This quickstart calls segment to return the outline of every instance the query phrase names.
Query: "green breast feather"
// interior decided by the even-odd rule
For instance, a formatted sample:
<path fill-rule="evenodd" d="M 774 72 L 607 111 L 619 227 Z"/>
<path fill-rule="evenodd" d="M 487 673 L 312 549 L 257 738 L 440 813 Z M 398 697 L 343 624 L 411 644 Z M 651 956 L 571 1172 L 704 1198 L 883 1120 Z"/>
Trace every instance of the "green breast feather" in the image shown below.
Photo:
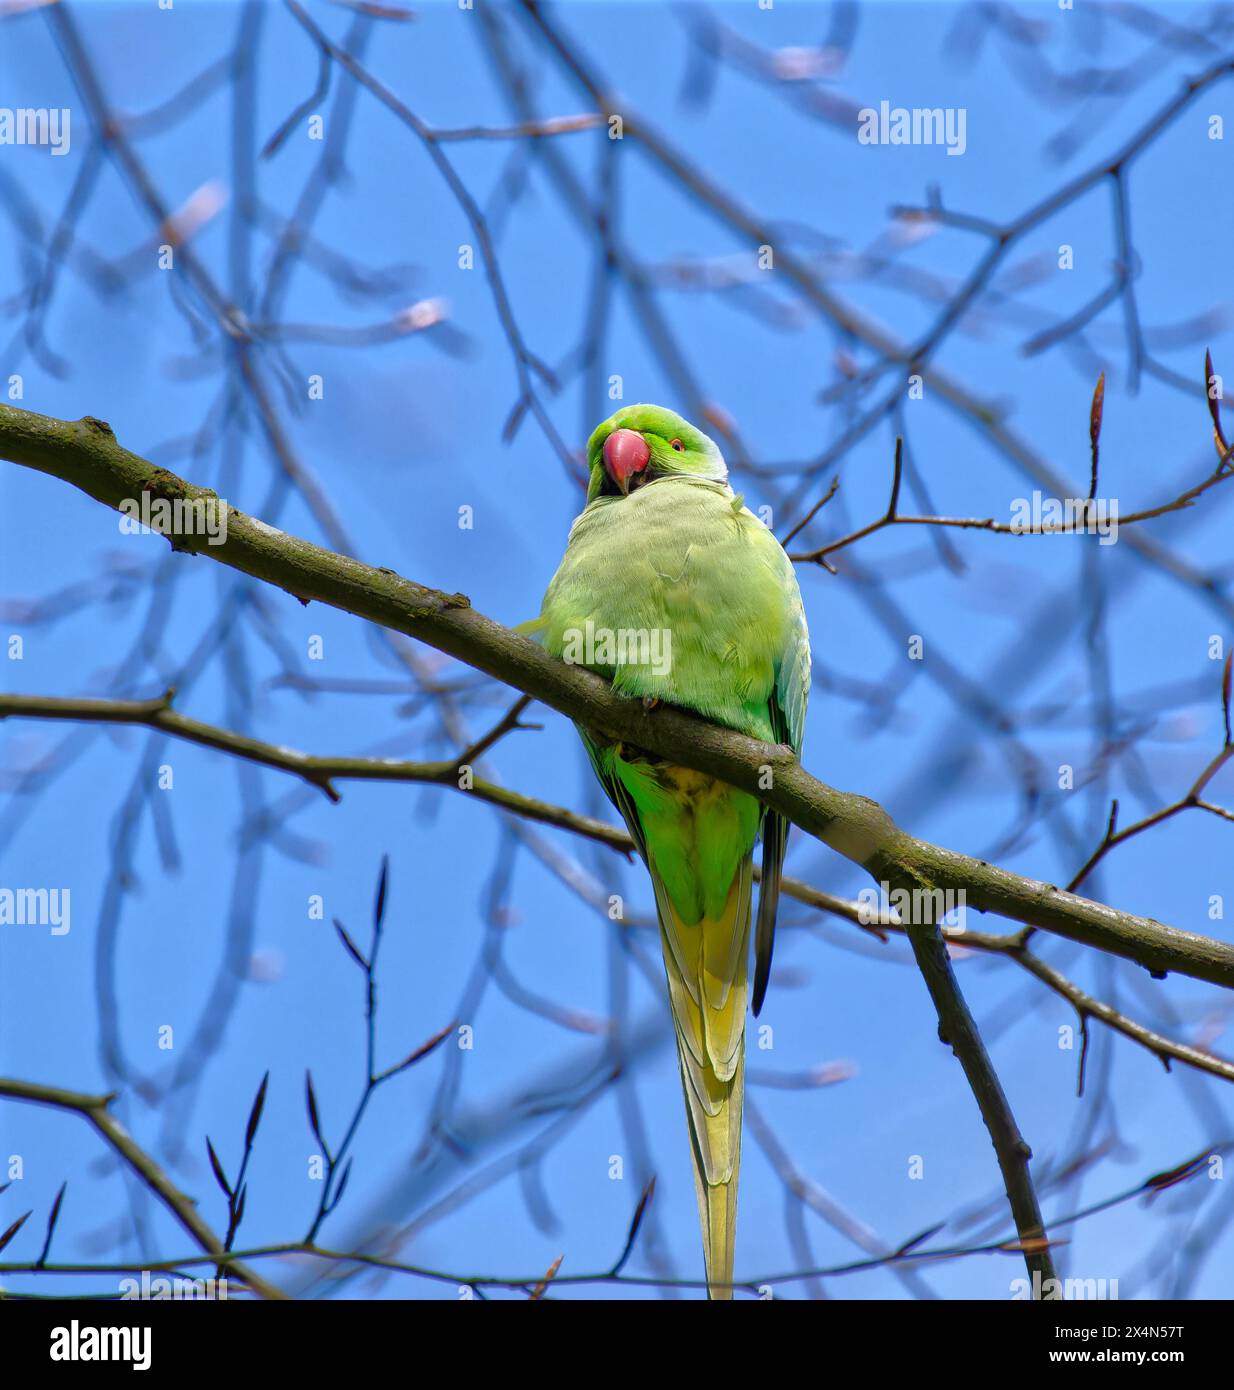
<path fill-rule="evenodd" d="M 801 602 L 791 563 L 772 534 L 723 484 L 681 477 L 659 479 L 624 499 L 596 498 L 573 524 L 565 557 L 544 598 L 541 623 L 547 650 L 607 675 L 621 694 L 655 698 L 690 709 L 760 739 L 800 747 L 809 677 L 809 648 Z M 774 694 L 784 711 L 787 727 L 777 731 L 769 711 Z"/>

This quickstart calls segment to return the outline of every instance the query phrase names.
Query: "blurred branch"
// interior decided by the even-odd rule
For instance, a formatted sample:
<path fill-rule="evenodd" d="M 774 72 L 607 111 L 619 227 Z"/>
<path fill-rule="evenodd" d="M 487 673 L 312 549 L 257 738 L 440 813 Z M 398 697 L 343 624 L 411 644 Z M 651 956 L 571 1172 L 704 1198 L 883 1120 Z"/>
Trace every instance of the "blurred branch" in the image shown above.
<path fill-rule="evenodd" d="M 521 8 L 549 51 L 600 112 L 620 113 L 625 139 L 634 139 L 668 180 L 751 246 L 774 246 L 777 268 L 808 304 L 850 341 L 862 344 L 879 357 L 869 381 L 891 373 L 895 381 L 885 400 L 870 408 L 812 465 L 816 473 L 865 435 L 900 399 L 907 374 L 916 373 L 996 448 L 1058 498 L 1074 492 L 1006 423 L 1003 410 L 986 402 L 965 384 L 929 360 L 953 327 L 976 303 L 1013 243 L 1109 177 L 1121 186 L 1125 169 L 1205 90 L 1234 74 L 1234 58 L 1225 57 L 1185 83 L 1178 95 L 1149 117 L 1112 159 L 1099 162 L 1004 226 L 981 221 L 973 227 L 991 237 L 990 247 L 926 333 L 914 342 L 905 342 L 836 293 L 777 235 L 774 225 L 751 212 L 625 102 L 618 100 L 537 0 L 520 0 Z M 1182 582 L 1212 593 L 1213 581 L 1164 548 L 1133 531 L 1127 544 L 1149 562 Z M 923 217 L 935 216 L 940 209 L 934 206 L 901 210 Z M 1128 282 L 1126 301 L 1133 303 Z"/>
<path fill-rule="evenodd" d="M 486 217 L 458 173 L 440 147 L 444 139 L 350 54 L 327 36 L 296 0 L 286 0 L 286 5 L 319 50 L 323 62 L 337 64 L 416 134 L 467 218 L 480 249 L 500 323 L 514 359 L 520 392 L 516 412 L 530 409 L 567 471 L 573 473 L 574 461 L 543 404 L 534 383 L 537 378 L 554 390 L 557 384 L 554 375 L 527 345 L 510 303 Z"/>

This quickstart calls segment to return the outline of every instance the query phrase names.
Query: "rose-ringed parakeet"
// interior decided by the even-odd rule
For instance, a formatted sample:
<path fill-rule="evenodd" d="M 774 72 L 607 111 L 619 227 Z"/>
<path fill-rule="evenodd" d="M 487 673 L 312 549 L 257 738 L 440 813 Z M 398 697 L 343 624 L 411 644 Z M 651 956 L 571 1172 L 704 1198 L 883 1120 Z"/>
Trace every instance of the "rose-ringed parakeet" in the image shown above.
<path fill-rule="evenodd" d="M 712 440 L 667 408 L 644 404 L 624 407 L 597 428 L 588 442 L 588 504 L 572 525 L 565 556 L 547 591 L 536 627 L 550 652 L 604 674 L 618 693 L 684 708 L 769 743 L 801 748 L 810 678 L 810 653 L 806 622 L 793 567 L 773 534 L 731 492 L 721 451 Z M 710 1297 L 731 1298 L 740 1147 L 754 846 L 762 833 L 762 873 L 755 939 L 754 1013 L 758 1014 L 767 984 L 787 823 L 750 795 L 671 761 L 579 729 L 597 777 L 627 826 L 653 880 L 685 1098 Z"/>

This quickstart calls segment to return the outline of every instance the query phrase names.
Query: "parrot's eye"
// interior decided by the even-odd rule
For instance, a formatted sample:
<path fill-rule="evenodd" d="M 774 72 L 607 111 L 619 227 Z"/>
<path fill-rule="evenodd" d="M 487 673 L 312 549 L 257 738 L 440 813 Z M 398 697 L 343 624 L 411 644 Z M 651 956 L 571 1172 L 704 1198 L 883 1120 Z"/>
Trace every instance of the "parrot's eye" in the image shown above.
<path fill-rule="evenodd" d="M 680 438 L 674 438 L 670 443 L 670 447 L 676 451 L 680 452 L 684 452 L 684 446 Z"/>

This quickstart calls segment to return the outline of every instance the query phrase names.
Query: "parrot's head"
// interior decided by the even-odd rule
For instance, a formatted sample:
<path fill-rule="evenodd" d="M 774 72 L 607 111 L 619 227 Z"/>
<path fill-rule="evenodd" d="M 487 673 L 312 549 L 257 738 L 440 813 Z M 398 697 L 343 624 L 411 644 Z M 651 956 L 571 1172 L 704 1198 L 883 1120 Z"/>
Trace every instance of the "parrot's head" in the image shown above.
<path fill-rule="evenodd" d="M 728 476 L 722 453 L 715 442 L 673 411 L 656 405 L 638 404 L 624 407 L 596 428 L 588 443 L 589 484 L 588 503 L 600 496 L 623 497 L 652 481 L 673 476 L 695 477 L 723 483 Z"/>

